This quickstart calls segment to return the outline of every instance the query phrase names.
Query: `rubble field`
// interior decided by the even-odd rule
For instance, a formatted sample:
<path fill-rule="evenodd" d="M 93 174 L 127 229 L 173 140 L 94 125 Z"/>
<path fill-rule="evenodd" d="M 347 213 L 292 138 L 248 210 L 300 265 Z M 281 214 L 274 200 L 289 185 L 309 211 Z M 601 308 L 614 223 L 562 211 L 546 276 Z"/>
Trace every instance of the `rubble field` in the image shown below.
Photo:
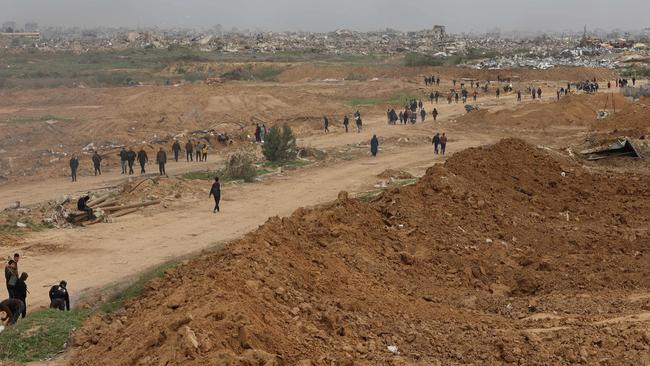
<path fill-rule="evenodd" d="M 276 217 L 219 252 L 195 258 L 148 283 L 142 295 L 128 302 L 122 312 L 91 318 L 73 337 L 72 365 L 148 365 L 171 364 L 198 365 L 349 365 L 560 364 L 641 365 L 650 363 L 650 291 L 650 263 L 647 258 L 650 194 L 647 174 L 595 172 L 556 150 L 542 149 L 516 139 L 505 139 L 495 145 L 468 149 L 431 168 L 413 185 L 390 189 L 369 203 L 362 203 L 341 192 L 335 202 L 320 208 L 299 209 L 287 218 Z"/>

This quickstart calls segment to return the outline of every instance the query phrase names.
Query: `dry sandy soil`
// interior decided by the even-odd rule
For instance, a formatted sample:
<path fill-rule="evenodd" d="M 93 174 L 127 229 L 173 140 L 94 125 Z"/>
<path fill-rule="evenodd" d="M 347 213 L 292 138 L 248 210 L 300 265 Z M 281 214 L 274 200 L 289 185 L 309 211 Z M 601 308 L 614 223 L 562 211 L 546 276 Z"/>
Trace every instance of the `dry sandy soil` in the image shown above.
<path fill-rule="evenodd" d="M 484 110 L 464 116 L 463 105 L 440 103 L 441 120 L 405 126 L 387 126 L 384 104 L 360 108 L 365 116 L 363 134 L 344 133 L 335 120 L 332 134 L 319 132 L 321 116 L 354 112 L 345 102 L 356 95 L 385 99 L 397 92 L 424 93 L 417 77 L 366 82 L 320 83 L 321 74 L 272 84 L 234 83 L 218 87 L 88 89 L 16 93 L 0 110 L 6 116 L 62 116 L 57 122 L 6 123 L 0 133 L 6 153 L 2 165 L 11 173 L 0 189 L 0 203 L 4 208 L 18 198 L 26 205 L 123 183 L 116 169 L 114 153 L 107 148 L 108 168 L 104 176 L 93 178 L 87 166 L 76 185 L 65 179 L 65 158 L 42 154 L 53 147 L 78 152 L 87 143 L 143 144 L 154 150 L 158 140 L 208 127 L 248 136 L 256 118 L 274 123 L 288 120 L 299 134 L 299 145 L 337 152 L 361 145 L 364 153 L 315 164 L 304 169 L 273 175 L 255 184 L 224 185 L 222 212 L 213 216 L 206 183 L 179 198 L 167 197 L 174 204 L 85 228 L 49 230 L 31 234 L 3 250 L 23 252 L 23 269 L 30 273 L 30 289 L 40 289 L 64 277 L 77 299 L 170 259 L 215 248 L 242 237 L 272 217 L 293 215 L 287 219 L 275 219 L 215 254 L 201 256 L 154 283 L 120 315 L 91 320 L 74 338 L 79 350 L 68 364 L 91 365 L 110 358 L 117 364 L 312 364 L 431 364 L 504 363 L 528 360 L 533 364 L 593 363 L 640 364 L 648 350 L 648 306 L 647 217 L 640 209 L 647 204 L 646 163 L 635 163 L 636 174 L 624 169 L 624 177 L 611 172 L 617 163 L 583 165 L 557 152 L 584 142 L 593 133 L 616 136 L 621 128 L 647 135 L 645 103 L 630 103 L 617 96 L 617 108 L 623 112 L 601 123 L 594 119 L 605 95 L 568 97 L 557 104 L 552 90 L 565 82 L 558 76 L 537 83 L 531 74 L 520 86 L 541 85 L 549 89 L 543 102 L 517 104 L 514 95 L 481 96 L 478 103 Z M 332 201 L 340 191 L 359 192 L 373 189 L 385 169 L 404 170 L 424 178 L 414 186 L 390 191 L 368 206 L 342 196 L 326 208 L 300 210 Z M 493 148 L 464 151 L 443 166 L 426 170 L 446 157 L 433 155 L 429 139 L 434 131 L 446 131 L 450 138 L 449 154 L 515 136 L 553 150 L 541 150 L 517 140 L 504 141 Z M 216 147 L 208 164 L 170 163 L 171 175 L 218 166 L 228 150 Z M 381 153 L 374 159 L 365 150 L 372 133 L 381 137 Z M 45 290 L 30 294 L 30 307 L 46 305 Z M 386 351 L 389 345 L 399 346 L 399 356 Z M 562 183 L 560 172 L 569 172 L 570 182 Z M 20 160 L 25 144 L 31 151 Z M 203 292 L 207 296 L 195 299 L 190 295 Z"/>

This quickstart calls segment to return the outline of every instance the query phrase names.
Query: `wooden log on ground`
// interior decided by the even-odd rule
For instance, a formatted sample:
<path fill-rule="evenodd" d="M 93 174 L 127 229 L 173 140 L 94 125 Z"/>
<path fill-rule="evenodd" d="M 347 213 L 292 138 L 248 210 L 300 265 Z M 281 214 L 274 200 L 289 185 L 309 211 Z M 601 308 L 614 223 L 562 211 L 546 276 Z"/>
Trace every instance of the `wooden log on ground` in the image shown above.
<path fill-rule="evenodd" d="M 91 208 L 99 208 L 108 207 L 114 205 L 118 202 L 119 199 L 117 198 L 109 200 L 103 202 L 100 204 L 93 207 L 92 205 Z"/>
<path fill-rule="evenodd" d="M 110 193 L 103 195 L 91 200 L 87 203 L 89 207 L 90 206 L 96 206 L 101 203 L 107 200 L 111 195 Z"/>
<path fill-rule="evenodd" d="M 106 212 L 116 211 L 128 209 L 133 208 L 137 208 L 144 207 L 152 205 L 160 204 L 161 203 L 160 199 L 155 201 L 147 202 L 122 206 L 116 206 L 102 207 L 102 210 Z"/>

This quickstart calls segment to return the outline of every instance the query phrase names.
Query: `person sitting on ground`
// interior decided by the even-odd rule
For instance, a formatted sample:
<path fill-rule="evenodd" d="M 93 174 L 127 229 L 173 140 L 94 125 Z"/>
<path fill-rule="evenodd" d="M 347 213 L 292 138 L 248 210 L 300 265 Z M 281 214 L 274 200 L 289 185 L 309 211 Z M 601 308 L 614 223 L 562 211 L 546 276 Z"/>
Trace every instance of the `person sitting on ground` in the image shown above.
<path fill-rule="evenodd" d="M 62 311 L 66 310 L 70 311 L 70 303 L 69 294 L 67 290 L 67 283 L 64 279 L 59 285 L 52 286 L 49 291 L 50 304 L 50 308 L 57 309 Z"/>
<path fill-rule="evenodd" d="M 88 201 L 90 200 L 90 196 L 86 195 L 84 196 L 79 198 L 77 205 L 78 211 L 82 211 L 87 213 L 89 219 L 92 218 L 93 212 L 92 207 L 91 209 L 88 205 Z"/>
<path fill-rule="evenodd" d="M 0 303 L 0 311 L 5 312 L 5 317 L 0 319 L 0 320 L 4 321 L 8 321 L 8 325 L 14 325 L 17 321 L 20 316 L 24 311 L 25 306 L 23 302 L 19 299 L 13 298 L 8 299 L 4 300 Z"/>

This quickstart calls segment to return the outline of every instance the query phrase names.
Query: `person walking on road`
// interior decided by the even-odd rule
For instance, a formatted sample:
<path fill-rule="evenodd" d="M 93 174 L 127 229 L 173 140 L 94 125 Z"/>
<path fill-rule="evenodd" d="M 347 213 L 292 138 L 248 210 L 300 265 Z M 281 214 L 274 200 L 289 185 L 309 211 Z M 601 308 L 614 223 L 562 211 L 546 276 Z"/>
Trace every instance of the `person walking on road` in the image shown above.
<path fill-rule="evenodd" d="M 440 134 L 438 133 L 436 133 L 434 137 L 432 139 L 432 143 L 434 146 L 434 152 L 436 155 L 440 152 L 439 151 L 438 149 L 441 141 Z"/>
<path fill-rule="evenodd" d="M 130 175 L 134 174 L 134 172 L 133 168 L 137 155 L 133 149 L 131 148 L 130 147 L 127 153 L 127 159 L 129 171 L 128 174 Z"/>
<path fill-rule="evenodd" d="M 256 143 L 261 143 L 262 139 L 261 138 L 261 126 L 257 122 L 254 134 L 255 135 L 255 139 Z"/>
<path fill-rule="evenodd" d="M 378 150 L 379 143 L 378 139 L 376 135 L 373 135 L 373 136 L 370 143 L 370 147 L 371 153 L 373 157 L 376 157 Z"/>
<path fill-rule="evenodd" d="M 188 140 L 188 141 L 185 146 L 187 163 L 188 162 L 193 161 L 193 145 L 191 140 Z"/>
<path fill-rule="evenodd" d="M 69 164 L 71 171 L 71 176 L 72 182 L 76 182 L 77 180 L 77 172 L 79 165 L 79 161 L 77 156 L 76 155 L 72 155 L 71 160 L 70 158 Z"/>
<path fill-rule="evenodd" d="M 181 149 L 180 142 L 179 144 L 178 140 L 175 140 L 172 146 L 172 152 L 173 150 L 174 158 L 175 162 L 178 162 L 179 156 Z"/>
<path fill-rule="evenodd" d="M 119 154 L 120 158 L 121 168 L 122 171 L 121 174 L 127 174 L 127 168 L 128 154 L 125 148 L 123 147 L 122 147 Z"/>
<path fill-rule="evenodd" d="M 195 150 L 195 159 L 197 162 L 201 162 L 202 161 L 201 158 L 202 145 L 200 141 L 196 143 Z"/>
<path fill-rule="evenodd" d="M 447 140 L 445 133 L 442 133 L 442 135 L 440 138 L 440 150 L 442 155 L 445 155 Z"/>
<path fill-rule="evenodd" d="M 100 175 L 101 175 L 101 164 L 102 158 L 95 149 L 93 156 L 92 155 L 92 160 L 94 168 L 94 172 L 95 176 Z"/>
<path fill-rule="evenodd" d="M 432 114 L 432 116 L 435 123 L 437 120 L 438 112 L 436 108 L 434 108 L 431 114 Z"/>
<path fill-rule="evenodd" d="M 166 174 L 165 169 L 165 165 L 167 161 L 167 157 L 166 153 L 162 147 L 161 147 L 156 157 L 156 161 L 159 167 L 159 172 L 161 176 Z"/>
<path fill-rule="evenodd" d="M 208 144 L 206 143 L 204 144 L 203 144 L 201 153 L 202 155 L 202 161 L 207 161 L 208 151 L 209 151 Z"/>
<path fill-rule="evenodd" d="M 348 133 L 349 119 L 347 115 L 345 115 L 343 121 L 343 125 L 345 129 L 345 132 Z"/>
<path fill-rule="evenodd" d="M 361 115 L 359 111 L 356 111 L 354 115 L 356 125 L 358 134 L 359 133 L 361 133 L 362 129 L 362 122 Z"/>
<path fill-rule="evenodd" d="M 215 205 L 214 210 L 213 208 L 213 213 L 219 212 L 220 211 L 219 202 L 220 204 L 221 192 L 220 185 L 218 177 L 215 177 L 214 182 L 212 185 L 209 195 L 209 197 L 214 197 Z"/>
<path fill-rule="evenodd" d="M 329 121 L 326 115 L 325 117 L 324 115 L 323 119 L 324 131 L 325 133 L 329 133 Z"/>
<path fill-rule="evenodd" d="M 137 159 L 141 167 L 141 174 L 145 174 L 145 165 L 148 161 L 148 156 L 144 148 L 141 148 L 137 155 Z"/>

